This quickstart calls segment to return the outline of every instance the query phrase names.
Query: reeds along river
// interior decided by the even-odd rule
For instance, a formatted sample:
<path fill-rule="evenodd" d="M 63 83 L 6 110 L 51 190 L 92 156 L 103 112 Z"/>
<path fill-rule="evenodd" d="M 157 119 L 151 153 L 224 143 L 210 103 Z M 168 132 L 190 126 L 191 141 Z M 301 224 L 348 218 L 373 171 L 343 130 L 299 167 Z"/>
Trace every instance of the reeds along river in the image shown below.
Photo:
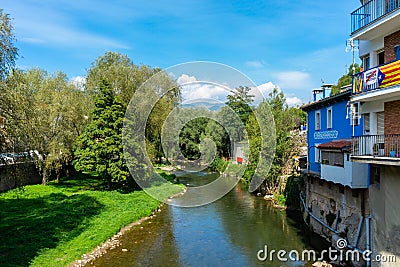
<path fill-rule="evenodd" d="M 301 228 L 302 224 L 288 216 L 286 212 L 275 208 L 262 198 L 251 194 L 239 183 L 235 188 L 222 198 L 215 202 L 201 207 L 187 208 L 165 205 L 157 216 L 133 228 L 121 240 L 121 246 L 110 251 L 94 262 L 94 266 L 252 266 L 311 266 L 311 264 L 301 261 L 294 261 L 284 262 L 278 261 L 275 254 L 273 261 L 260 261 L 257 257 L 257 253 L 267 245 L 268 250 L 296 250 L 300 252 L 305 249 L 311 249 L 307 239 L 307 235 Z M 215 179 L 218 175 L 205 172 L 194 174 L 179 172 L 180 182 L 194 186 L 203 185 Z"/>

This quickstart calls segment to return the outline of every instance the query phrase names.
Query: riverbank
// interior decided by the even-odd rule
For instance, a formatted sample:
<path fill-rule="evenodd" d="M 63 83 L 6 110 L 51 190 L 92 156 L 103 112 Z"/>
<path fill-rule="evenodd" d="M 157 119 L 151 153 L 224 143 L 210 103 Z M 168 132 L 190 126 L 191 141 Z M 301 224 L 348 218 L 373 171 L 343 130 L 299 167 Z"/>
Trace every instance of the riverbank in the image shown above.
<path fill-rule="evenodd" d="M 137 191 L 129 193 L 102 190 L 100 181 L 92 177 L 70 179 L 62 184 L 51 183 L 47 186 L 35 185 L 13 190 L 0 194 L 0 238 L 3 240 L 0 245 L 0 256 L 2 260 L 2 266 L 65 266 L 81 258 L 83 254 L 90 252 L 100 244 L 112 237 L 127 225 L 137 221 L 141 218 L 150 216 L 159 208 L 160 202 L 154 199 L 143 191 Z M 165 188 L 161 187 L 156 189 L 167 197 L 181 191 L 183 186 Z"/>

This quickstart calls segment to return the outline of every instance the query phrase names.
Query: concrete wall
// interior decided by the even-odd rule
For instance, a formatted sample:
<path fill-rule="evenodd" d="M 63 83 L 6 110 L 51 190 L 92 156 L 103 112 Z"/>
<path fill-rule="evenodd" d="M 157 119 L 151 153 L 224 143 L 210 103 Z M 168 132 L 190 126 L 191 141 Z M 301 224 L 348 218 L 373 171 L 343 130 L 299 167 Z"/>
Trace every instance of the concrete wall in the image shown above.
<path fill-rule="evenodd" d="M 349 160 L 346 159 L 348 154 L 344 154 L 344 167 L 334 166 L 329 165 L 321 164 L 321 175 L 322 179 L 354 188 L 368 188 L 368 165 L 359 163 L 351 162 L 349 156 Z"/>
<path fill-rule="evenodd" d="M 380 165 L 380 171 L 381 177 L 380 184 L 374 184 L 370 186 L 369 195 L 372 219 L 371 220 L 372 250 L 374 254 L 391 255 L 397 255 L 397 263 L 389 262 L 383 263 L 373 263 L 373 266 L 400 266 L 400 167 Z"/>
<path fill-rule="evenodd" d="M 370 66 L 371 68 L 377 66 L 378 61 L 377 56 L 377 51 L 384 48 L 384 37 L 380 37 L 372 40 L 361 40 L 360 43 L 359 48 L 359 52 L 360 58 L 367 56 L 369 53 L 370 59 Z"/>
<path fill-rule="evenodd" d="M 369 214 L 368 199 L 368 193 L 367 189 L 355 189 L 353 190 L 348 187 L 342 187 L 339 185 L 324 181 L 316 177 L 312 178 L 308 177 L 305 182 L 306 204 L 309 210 L 315 215 L 334 229 L 336 224 L 336 217 L 339 210 L 340 212 L 337 230 L 347 237 L 351 245 L 354 244 L 356 239 L 358 226 L 361 218 L 368 214 Z M 306 216 L 306 221 L 314 232 L 326 238 L 328 241 L 332 241 L 332 232 L 324 227 L 310 216 Z M 365 224 L 363 223 L 358 247 L 361 249 L 365 249 Z"/>
<path fill-rule="evenodd" d="M 35 163 L 15 163 L 17 164 L 0 165 L 0 192 L 6 191 L 14 188 L 18 186 L 32 184 L 41 184 L 41 178 L 34 164 Z"/>

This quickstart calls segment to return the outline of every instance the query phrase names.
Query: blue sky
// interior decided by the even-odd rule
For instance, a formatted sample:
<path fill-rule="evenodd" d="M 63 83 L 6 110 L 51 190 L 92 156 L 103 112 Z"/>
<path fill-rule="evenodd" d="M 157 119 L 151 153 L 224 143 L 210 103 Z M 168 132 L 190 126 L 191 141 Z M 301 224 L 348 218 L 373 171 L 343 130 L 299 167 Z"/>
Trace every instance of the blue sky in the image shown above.
<path fill-rule="evenodd" d="M 272 1 L 265 0 L 241 1 L 237 0 L 227 1 L 206 0 L 190 1 L 130 1 L 126 0 L 106 1 L 84 0 L 80 1 L 62 0 L 10 0 L 2 3 L 2 7 L 14 20 L 15 33 L 20 56 L 16 65 L 21 68 L 40 67 L 50 72 L 63 71 L 72 79 L 85 75 L 92 62 L 107 51 L 115 51 L 128 55 L 135 64 L 143 64 L 165 68 L 184 62 L 201 60 L 223 63 L 238 69 L 267 91 L 275 85 L 283 90 L 291 104 L 310 101 L 311 90 L 321 85 L 321 79 L 328 83 L 335 83 L 345 71 L 345 66 L 352 63 L 352 54 L 345 52 L 345 44 L 350 32 L 350 13 L 359 6 L 360 2 L 355 0 L 345 1 L 286 0 Z"/>

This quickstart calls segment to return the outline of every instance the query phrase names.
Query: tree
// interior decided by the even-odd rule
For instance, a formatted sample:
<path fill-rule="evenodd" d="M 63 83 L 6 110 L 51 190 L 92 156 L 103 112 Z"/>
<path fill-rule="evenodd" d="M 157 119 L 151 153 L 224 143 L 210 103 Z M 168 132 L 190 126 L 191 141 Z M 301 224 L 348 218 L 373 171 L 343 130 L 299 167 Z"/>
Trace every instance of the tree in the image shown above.
<path fill-rule="evenodd" d="M 94 101 L 94 108 L 92 112 L 92 121 L 86 127 L 82 135 L 78 137 L 76 150 L 74 154 L 76 158 L 74 164 L 77 170 L 89 172 L 97 172 L 103 179 L 107 181 L 108 189 L 111 189 L 113 182 L 117 182 L 126 181 L 129 176 L 129 171 L 124 162 L 122 143 L 122 131 L 125 109 L 120 99 L 116 96 L 109 83 L 103 80 L 99 86 L 99 92 Z"/>
<path fill-rule="evenodd" d="M 232 94 L 227 95 L 227 101 L 225 104 L 232 108 L 235 112 L 240 118 L 245 125 L 246 123 L 248 118 L 252 111 L 252 109 L 250 105 L 253 101 L 254 95 L 250 95 L 251 88 L 246 86 L 240 86 L 234 90 L 231 91 Z"/>
<path fill-rule="evenodd" d="M 3 9 L 0 9 L 0 77 L 3 81 L 9 72 L 15 65 L 15 60 L 18 55 L 18 49 L 14 46 L 15 38 L 13 31 L 13 27 L 11 21 L 11 19 L 8 14 L 5 14 Z"/>
<path fill-rule="evenodd" d="M 267 97 L 255 110 L 255 113 L 250 115 L 246 126 L 249 139 L 250 150 L 248 166 L 243 177 L 248 180 L 254 175 L 254 171 L 260 161 L 270 162 L 268 158 L 272 160 L 272 164 L 268 171 L 263 165 L 268 164 L 261 164 L 260 168 L 256 171 L 265 175 L 265 185 L 267 190 L 271 193 L 279 193 L 281 183 L 280 176 L 289 174 L 291 167 L 293 156 L 297 154 L 301 145 L 297 136 L 298 134 L 296 130 L 305 122 L 305 116 L 303 112 L 297 108 L 292 107 L 288 107 L 284 94 L 276 88 Z M 261 118 L 264 114 L 268 121 L 268 112 L 272 112 L 273 118 L 275 125 L 275 132 L 261 137 L 260 125 L 256 117 Z M 274 157 L 270 158 L 273 154 L 267 147 L 275 147 Z M 267 135 L 274 136 L 276 140 L 269 140 Z M 261 147 L 262 143 L 263 138 L 267 149 Z M 270 142 L 276 141 L 275 145 Z M 267 131 L 272 129 L 266 129 Z"/>
<path fill-rule="evenodd" d="M 334 95 L 340 93 L 341 87 L 348 85 L 352 83 L 352 80 L 353 74 L 360 72 L 360 68 L 362 68 L 356 62 L 355 64 L 351 64 L 349 68 L 348 67 L 348 71 L 346 74 L 339 78 L 337 84 L 332 87 L 332 95 Z"/>
<path fill-rule="evenodd" d="M 72 159 L 72 147 L 76 138 L 81 132 L 86 122 L 87 110 L 89 100 L 85 93 L 78 89 L 69 82 L 65 74 L 61 72 L 51 75 L 40 69 L 31 69 L 27 71 L 15 70 L 0 84 L 0 113 L 2 117 L 2 137 L 0 141 L 2 150 L 9 152 L 26 152 L 34 149 L 39 156 L 35 157 L 35 163 L 41 172 L 43 179 L 43 185 L 53 174 L 58 179 L 67 172 Z"/>
<path fill-rule="evenodd" d="M 94 97 L 99 91 L 99 86 L 104 79 L 109 82 L 110 86 L 116 95 L 118 95 L 123 105 L 126 107 L 137 89 L 139 87 L 147 80 L 161 69 L 151 68 L 148 66 L 143 65 L 139 66 L 135 65 L 128 56 L 118 53 L 109 51 L 95 60 L 88 72 L 85 85 L 87 91 L 91 93 Z"/>

